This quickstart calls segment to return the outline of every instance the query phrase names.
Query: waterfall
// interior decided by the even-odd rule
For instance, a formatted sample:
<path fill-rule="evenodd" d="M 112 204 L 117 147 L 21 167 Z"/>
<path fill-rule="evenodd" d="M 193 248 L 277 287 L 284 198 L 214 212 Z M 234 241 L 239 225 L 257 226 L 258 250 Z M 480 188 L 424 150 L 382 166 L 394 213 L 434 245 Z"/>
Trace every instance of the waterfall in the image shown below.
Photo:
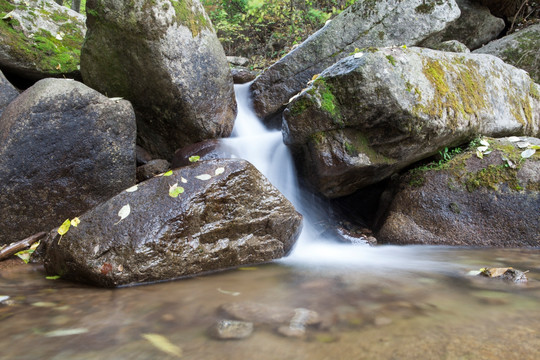
<path fill-rule="evenodd" d="M 283 140 L 281 130 L 269 130 L 260 122 L 253 109 L 248 84 L 235 85 L 235 90 L 238 107 L 238 113 L 231 138 L 222 139 L 222 143 L 230 149 L 235 156 L 247 160 L 266 176 L 272 184 L 282 192 L 293 204 L 297 210 L 304 216 L 302 233 L 290 255 L 280 262 L 295 265 L 322 266 L 360 266 L 365 268 L 390 269 L 400 268 L 417 269 L 433 265 L 431 261 L 426 261 L 429 251 L 429 247 L 414 247 L 386 246 L 373 248 L 366 245 L 356 245 L 339 243 L 334 239 L 321 238 L 313 224 L 314 219 L 313 214 L 325 210 L 317 208 L 299 187 L 292 157 Z"/>

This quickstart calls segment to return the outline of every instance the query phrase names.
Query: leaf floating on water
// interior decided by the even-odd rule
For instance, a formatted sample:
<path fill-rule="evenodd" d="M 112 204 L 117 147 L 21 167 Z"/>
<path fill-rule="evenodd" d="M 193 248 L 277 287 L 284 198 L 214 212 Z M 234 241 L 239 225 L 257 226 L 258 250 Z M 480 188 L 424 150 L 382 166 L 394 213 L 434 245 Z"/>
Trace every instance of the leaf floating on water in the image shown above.
<path fill-rule="evenodd" d="M 46 276 L 46 279 L 51 280 L 55 280 L 60 279 L 60 276 L 59 275 L 56 275 L 52 276 Z"/>
<path fill-rule="evenodd" d="M 233 296 L 238 296 L 242 294 L 240 292 L 236 292 L 223 290 L 220 288 L 217 289 L 220 293 Z"/>
<path fill-rule="evenodd" d="M 81 334 L 89 332 L 87 328 L 75 328 L 73 329 L 60 329 L 48 332 L 43 335 L 46 337 L 55 337 L 68 336 Z"/>
<path fill-rule="evenodd" d="M 73 218 L 70 222 L 71 226 L 77 227 L 80 223 L 80 219 L 77 217 Z"/>
<path fill-rule="evenodd" d="M 134 192 L 138 190 L 138 185 L 135 185 L 125 190 L 127 192 Z"/>
<path fill-rule="evenodd" d="M 216 169 L 215 172 L 215 176 L 217 176 L 224 173 L 225 171 L 226 170 L 222 167 L 220 167 Z"/>
<path fill-rule="evenodd" d="M 534 149 L 527 149 L 521 153 L 521 157 L 527 159 L 525 158 L 530 158 L 532 156 L 536 153 L 536 150 Z"/>
<path fill-rule="evenodd" d="M 169 196 L 175 198 L 177 197 L 184 192 L 184 188 L 178 186 L 178 183 L 173 184 L 175 185 L 170 186 L 169 192 Z"/>
<path fill-rule="evenodd" d="M 196 155 L 192 156 L 190 156 L 189 159 L 189 161 L 193 163 L 198 161 L 200 160 L 200 156 Z"/>
<path fill-rule="evenodd" d="M 143 334 L 142 336 L 158 349 L 166 353 L 180 358 L 182 355 L 182 349 L 176 345 L 172 343 L 165 337 L 161 335 L 157 334 L 153 334 L 149 333 L 150 334 Z"/>
<path fill-rule="evenodd" d="M 207 174 L 203 174 L 201 175 L 195 176 L 196 179 L 197 177 L 197 179 L 205 181 L 211 179 L 211 176 Z"/>
<path fill-rule="evenodd" d="M 113 225 L 117 225 L 120 221 L 124 219 L 128 216 L 129 216 L 131 210 L 129 204 L 126 204 L 128 205 L 123 206 L 118 213 L 118 215 L 120 218 L 120 220 Z"/>

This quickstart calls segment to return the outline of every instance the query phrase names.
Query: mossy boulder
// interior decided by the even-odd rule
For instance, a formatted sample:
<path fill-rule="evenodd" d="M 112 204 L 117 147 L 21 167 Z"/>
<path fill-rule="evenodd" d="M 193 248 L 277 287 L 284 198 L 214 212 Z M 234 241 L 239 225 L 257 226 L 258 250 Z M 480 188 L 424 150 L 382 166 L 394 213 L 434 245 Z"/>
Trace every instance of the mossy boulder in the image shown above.
<path fill-rule="evenodd" d="M 122 97 L 131 101 L 137 114 L 138 143 L 156 157 L 170 160 L 175 150 L 189 144 L 207 139 L 230 136 L 237 111 L 232 78 L 224 51 L 199 0 L 136 0 L 132 1 L 110 0 L 89 0 L 87 4 L 88 22 L 88 31 L 81 57 L 81 70 L 84 82 L 102 93 L 112 97 Z"/>
<path fill-rule="evenodd" d="M 280 112 L 291 97 L 301 91 L 313 76 L 358 49 L 376 46 L 379 47 L 401 45 L 413 46 L 418 44 L 434 33 L 441 31 L 451 22 L 460 17 L 460 10 L 454 0 L 358 0 L 352 5 L 259 76 L 251 86 L 255 110 L 258 116 L 270 120 L 276 112 Z"/>
<path fill-rule="evenodd" d="M 0 212 L 0 245 L 20 240 L 35 233 L 48 230 L 104 201 L 135 182 L 135 141 L 136 127 L 133 109 L 128 101 L 110 99 L 79 82 L 73 80 L 48 78 L 41 80 L 21 94 L 6 107 L 0 119 Z"/>
<path fill-rule="evenodd" d="M 479 134 L 491 136 L 522 135 L 537 136 L 540 132 L 540 104 L 539 87 L 524 71 L 506 64 L 495 56 L 442 52 L 428 49 L 395 47 L 376 49 L 357 53 L 337 63 L 320 74 L 307 89 L 291 100 L 284 113 L 282 129 L 285 143 L 292 148 L 300 171 L 318 191 L 328 197 L 337 197 L 349 194 L 360 188 L 384 179 L 411 164 L 434 154 L 445 147 L 467 142 Z"/>
<path fill-rule="evenodd" d="M 45 266 L 47 272 L 65 278 L 107 287 L 166 280 L 233 268 L 237 266 L 267 262 L 288 255 L 300 233 L 302 217 L 293 206 L 253 165 L 243 160 L 222 159 L 198 162 L 174 171 L 168 176 L 155 177 L 121 193 L 91 210 L 79 216 L 80 224 L 75 228 L 71 228 L 62 238 L 57 234 L 44 242 Z M 170 195 L 173 187 L 182 187 L 183 192 L 174 197 Z"/>
<path fill-rule="evenodd" d="M 80 52 L 86 34 L 85 16 L 59 5 L 52 0 L 0 0 L 0 66 L 2 70 L 30 80 L 37 80 L 48 77 L 80 77 L 79 67 L 80 61 Z"/>
<path fill-rule="evenodd" d="M 472 50 L 478 48 L 487 43 L 495 39 L 505 29 L 505 23 L 503 19 L 493 16 L 490 12 L 488 8 L 471 0 L 456 0 L 461 12 L 461 16 L 450 24 L 446 29 L 429 37 L 429 38 L 422 42 L 421 46 L 426 47 L 435 48 L 439 43 L 451 40 L 456 40 L 462 43 Z"/>
<path fill-rule="evenodd" d="M 528 158 L 521 157 L 523 142 L 540 145 L 540 138 L 522 138 L 517 143 L 504 139 L 488 139 L 490 153 L 478 158 L 475 147 L 456 156 L 448 162 L 435 166 L 414 169 L 396 179 L 383 198 L 391 198 L 390 202 L 381 208 L 380 228 L 377 232 L 377 238 L 381 243 L 475 246 L 510 247 L 540 247 L 540 150 Z"/>
<path fill-rule="evenodd" d="M 476 53 L 482 53 L 494 55 L 502 59 L 507 63 L 527 71 L 536 83 L 540 83 L 540 22 L 519 31 L 489 43 L 481 48 L 474 51 Z"/>

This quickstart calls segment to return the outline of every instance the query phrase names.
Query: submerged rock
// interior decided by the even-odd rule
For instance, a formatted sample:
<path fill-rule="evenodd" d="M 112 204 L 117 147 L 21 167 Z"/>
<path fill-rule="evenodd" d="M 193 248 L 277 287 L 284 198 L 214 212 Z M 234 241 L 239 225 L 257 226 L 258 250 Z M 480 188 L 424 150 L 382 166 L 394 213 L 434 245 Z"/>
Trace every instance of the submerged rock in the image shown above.
<path fill-rule="evenodd" d="M 527 146 L 526 143 L 540 145 L 540 139 L 523 138 L 513 143 L 506 139 L 490 139 L 488 148 L 478 157 L 474 148 L 456 156 L 447 163 L 437 166 L 412 170 L 398 180 L 391 189 L 388 197 L 392 199 L 388 207 L 381 209 L 382 216 L 376 238 L 382 243 L 508 247 L 540 247 L 540 151 L 525 159 L 521 155 Z"/>
<path fill-rule="evenodd" d="M 239 320 L 252 322 L 256 324 L 260 324 L 277 325 L 288 324 L 292 324 L 297 327 L 317 324 L 321 321 L 318 313 L 314 311 L 302 308 L 296 308 L 284 307 L 252 302 L 236 302 L 221 305 L 220 309 L 229 316 Z"/>
<path fill-rule="evenodd" d="M 86 28 L 84 16 L 63 6 L 59 5 L 52 0 L 12 0 L 0 2 L 0 66 L 3 71 L 8 71 L 27 79 L 36 80 L 48 77 L 70 77 L 79 76 L 80 51 L 85 37 Z"/>
<path fill-rule="evenodd" d="M 292 51 L 273 65 L 257 78 L 251 86 L 255 111 L 260 118 L 268 118 L 282 109 L 289 99 L 304 88 L 309 80 L 316 74 L 347 56 L 357 48 L 403 45 L 412 46 L 418 44 L 429 36 L 442 30 L 451 22 L 459 17 L 460 11 L 454 0 L 435 1 L 431 0 L 390 0 L 376 1 L 363 0 L 357 1 Z"/>
<path fill-rule="evenodd" d="M 507 63 L 527 71 L 536 83 L 540 83 L 540 22 L 507 36 L 489 43 L 485 46 L 474 51 L 476 53 L 481 53 L 494 55 L 502 59 Z"/>
<path fill-rule="evenodd" d="M 232 78 L 224 51 L 199 0 L 178 1 L 174 0 L 158 0 L 154 1 L 138 0 L 128 2 L 117 0 L 89 0 L 86 5 L 88 10 L 88 32 L 81 56 L 81 71 L 86 84 L 109 96 L 123 97 L 131 101 L 136 111 L 138 143 L 156 157 L 170 160 L 175 150 L 183 146 L 206 139 L 230 136 L 237 111 Z"/>
<path fill-rule="evenodd" d="M 71 228 L 60 240 L 59 236 L 47 242 L 45 252 L 45 269 L 50 274 L 57 274 L 65 278 L 107 287 L 173 279 L 246 265 L 267 262 L 287 255 L 300 233 L 302 218 L 287 199 L 275 188 L 248 162 L 241 160 L 211 160 L 194 164 L 149 180 L 127 190 L 80 216 L 80 224 L 75 228 Z"/>
<path fill-rule="evenodd" d="M 253 323 L 249 322 L 230 320 L 220 320 L 209 329 L 209 335 L 217 339 L 223 340 L 238 339 L 243 339 L 248 337 L 252 334 L 253 330 Z"/>
<path fill-rule="evenodd" d="M 283 130 L 285 143 L 292 148 L 300 171 L 320 193 L 328 197 L 343 196 L 386 178 L 407 166 L 435 154 L 443 148 L 469 142 L 479 133 L 490 136 L 521 135 L 537 136 L 540 132 L 540 87 L 523 71 L 506 64 L 499 59 L 490 55 L 447 53 L 428 49 L 399 47 L 378 49 L 350 56 L 326 70 L 305 90 L 291 101 L 284 113 Z"/>
<path fill-rule="evenodd" d="M 128 101 L 109 99 L 79 82 L 65 79 L 45 79 L 38 82 L 20 95 L 6 107 L 0 119 L 0 221 L 0 244 L 16 241 L 38 232 L 58 226 L 66 219 L 77 215 L 106 200 L 123 189 L 135 183 L 135 121 L 133 109 Z"/>

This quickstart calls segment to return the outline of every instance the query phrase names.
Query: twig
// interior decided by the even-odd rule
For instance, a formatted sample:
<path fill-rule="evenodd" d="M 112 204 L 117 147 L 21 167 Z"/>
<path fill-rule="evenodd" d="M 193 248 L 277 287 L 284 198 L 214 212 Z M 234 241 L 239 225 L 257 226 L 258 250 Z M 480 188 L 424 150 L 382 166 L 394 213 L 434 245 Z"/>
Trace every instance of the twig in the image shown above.
<path fill-rule="evenodd" d="M 528 2 L 528 0 L 524 0 L 516 13 L 514 17 L 510 28 L 508 32 L 509 33 L 511 33 L 513 29 L 518 16 L 521 12 L 525 4 L 526 5 Z"/>
<path fill-rule="evenodd" d="M 4 260 L 8 258 L 18 252 L 26 249 L 30 247 L 34 243 L 47 235 L 45 232 L 40 232 L 29 237 L 25 239 L 11 244 L 0 250 L 0 261 Z"/>

